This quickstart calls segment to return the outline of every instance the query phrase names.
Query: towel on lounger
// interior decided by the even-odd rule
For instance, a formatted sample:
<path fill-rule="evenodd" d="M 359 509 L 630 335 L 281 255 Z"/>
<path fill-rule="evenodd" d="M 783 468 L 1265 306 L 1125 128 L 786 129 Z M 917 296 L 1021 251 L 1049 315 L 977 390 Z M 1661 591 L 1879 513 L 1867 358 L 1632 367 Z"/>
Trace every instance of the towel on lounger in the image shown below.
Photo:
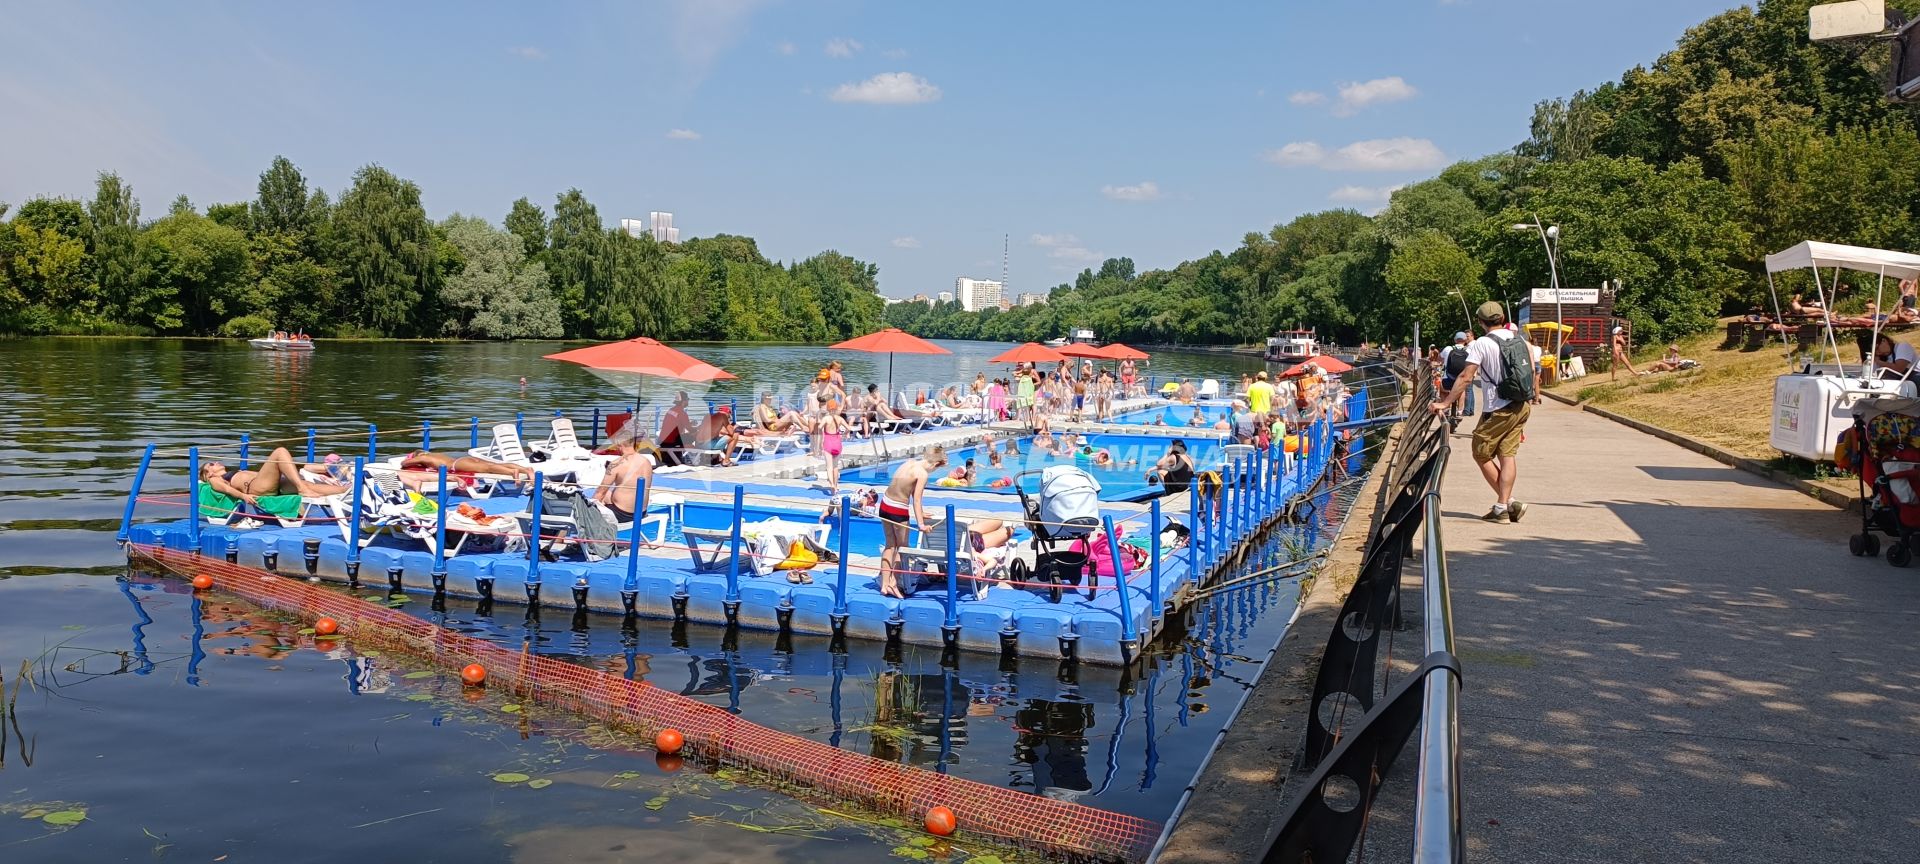
<path fill-rule="evenodd" d="M 299 517 L 303 498 L 297 494 L 256 496 L 257 510 L 277 518 L 292 519 Z M 209 517 L 223 518 L 233 513 L 240 505 L 240 500 L 203 486 L 199 491 L 199 503 L 201 515 Z"/>

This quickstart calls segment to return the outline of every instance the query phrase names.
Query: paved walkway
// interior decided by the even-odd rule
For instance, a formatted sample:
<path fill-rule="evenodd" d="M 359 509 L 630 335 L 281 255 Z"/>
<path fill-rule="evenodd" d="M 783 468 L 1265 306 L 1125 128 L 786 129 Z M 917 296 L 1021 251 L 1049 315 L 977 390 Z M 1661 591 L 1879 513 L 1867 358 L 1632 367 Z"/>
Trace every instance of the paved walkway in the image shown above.
<path fill-rule="evenodd" d="M 1844 542 L 1858 520 L 1816 501 L 1604 419 L 1550 401 L 1536 409 L 1523 452 L 1519 497 L 1532 506 L 1523 524 L 1493 525 L 1478 521 L 1492 497 L 1470 460 L 1464 426 L 1443 491 L 1458 643 L 1466 675 L 1462 720 L 1470 862 L 1920 862 L 1920 571 L 1848 556 Z"/>

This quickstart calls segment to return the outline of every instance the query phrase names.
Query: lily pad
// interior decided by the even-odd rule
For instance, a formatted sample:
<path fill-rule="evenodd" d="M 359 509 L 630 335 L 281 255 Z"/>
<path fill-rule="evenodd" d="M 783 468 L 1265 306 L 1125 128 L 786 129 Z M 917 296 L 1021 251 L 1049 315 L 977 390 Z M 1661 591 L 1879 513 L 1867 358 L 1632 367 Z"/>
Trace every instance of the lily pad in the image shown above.
<path fill-rule="evenodd" d="M 76 825 L 86 820 L 87 810 L 63 810 L 45 814 L 41 819 L 46 825 L 65 827 Z"/>
<path fill-rule="evenodd" d="M 933 846 L 936 842 L 935 838 L 927 837 L 914 837 L 909 839 L 908 845 L 925 848 Z"/>
<path fill-rule="evenodd" d="M 434 697 L 430 694 L 420 693 L 418 694 L 412 694 L 405 697 L 407 701 L 414 701 L 419 702 L 430 701 Z"/>
<path fill-rule="evenodd" d="M 615 779 L 634 779 L 640 776 L 639 772 L 629 771 L 623 771 L 613 775 Z"/>
<path fill-rule="evenodd" d="M 528 784 L 529 788 L 538 789 L 544 788 L 553 784 L 552 779 L 541 778 L 532 780 Z"/>
<path fill-rule="evenodd" d="M 341 634 L 337 634 L 316 635 L 315 640 L 325 640 L 329 641 L 336 640 L 343 638 Z"/>
<path fill-rule="evenodd" d="M 50 811 L 44 808 L 36 808 L 29 810 L 20 817 L 23 819 L 39 819 L 47 815 Z"/>
<path fill-rule="evenodd" d="M 928 852 L 924 849 L 911 846 L 900 846 L 891 850 L 892 854 L 896 856 L 912 860 L 925 860 L 930 857 Z"/>
<path fill-rule="evenodd" d="M 671 799 L 667 796 L 657 796 L 645 802 L 644 806 L 650 810 L 657 811 L 663 808 Z"/>
<path fill-rule="evenodd" d="M 430 671 L 423 671 L 408 672 L 403 678 L 416 680 L 434 677 L 437 673 Z"/>
<path fill-rule="evenodd" d="M 497 782 L 510 784 L 515 783 L 525 782 L 531 779 L 529 775 L 523 773 L 513 772 L 504 772 L 493 775 L 491 778 Z"/>
<path fill-rule="evenodd" d="M 507 704 L 502 706 L 500 710 L 506 713 L 517 713 L 522 710 L 522 706 L 518 704 Z"/>
<path fill-rule="evenodd" d="M 309 628 L 302 628 L 297 631 L 300 635 L 306 635 L 311 636 L 317 634 L 315 628 L 307 627 Z"/>
<path fill-rule="evenodd" d="M 361 656 L 368 658 L 377 658 L 382 656 L 382 653 L 376 650 L 364 650 L 360 652 Z"/>
<path fill-rule="evenodd" d="M 994 855 L 985 855 L 983 856 L 977 856 L 967 859 L 969 864 L 1003 864 L 1002 859 Z"/>

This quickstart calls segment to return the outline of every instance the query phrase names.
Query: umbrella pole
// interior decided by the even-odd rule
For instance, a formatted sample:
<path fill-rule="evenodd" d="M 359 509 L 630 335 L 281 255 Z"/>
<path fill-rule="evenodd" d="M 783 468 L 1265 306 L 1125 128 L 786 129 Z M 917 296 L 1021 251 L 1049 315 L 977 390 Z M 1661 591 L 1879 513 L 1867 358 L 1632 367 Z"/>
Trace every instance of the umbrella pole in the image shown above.
<path fill-rule="evenodd" d="M 888 352 L 889 362 L 887 385 L 887 393 L 882 395 L 884 400 L 891 401 L 894 367 L 894 352 Z M 885 432 L 881 431 L 877 438 L 879 452 L 883 459 L 890 459 L 891 455 L 885 439 Z"/>

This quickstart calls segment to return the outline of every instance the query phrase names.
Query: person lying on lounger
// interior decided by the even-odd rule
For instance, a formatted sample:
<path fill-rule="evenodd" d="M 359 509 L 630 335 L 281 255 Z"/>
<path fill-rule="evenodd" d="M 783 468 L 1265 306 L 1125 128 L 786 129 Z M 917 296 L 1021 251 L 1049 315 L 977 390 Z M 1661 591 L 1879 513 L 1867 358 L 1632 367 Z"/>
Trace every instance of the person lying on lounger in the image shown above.
<path fill-rule="evenodd" d="M 308 481 L 300 476 L 300 467 L 284 447 L 277 447 L 257 468 L 228 471 L 222 462 L 212 461 L 200 465 L 201 480 L 218 493 L 256 505 L 259 497 L 278 494 L 297 494 L 307 497 L 324 497 L 347 492 L 349 487 L 337 484 Z"/>
<path fill-rule="evenodd" d="M 509 477 L 519 480 L 532 480 L 535 473 L 534 468 L 467 455 L 451 456 L 423 451 L 413 451 L 404 456 L 399 466 L 406 472 L 428 472 L 437 477 L 437 469 L 443 466 L 451 473 L 458 473 Z"/>

